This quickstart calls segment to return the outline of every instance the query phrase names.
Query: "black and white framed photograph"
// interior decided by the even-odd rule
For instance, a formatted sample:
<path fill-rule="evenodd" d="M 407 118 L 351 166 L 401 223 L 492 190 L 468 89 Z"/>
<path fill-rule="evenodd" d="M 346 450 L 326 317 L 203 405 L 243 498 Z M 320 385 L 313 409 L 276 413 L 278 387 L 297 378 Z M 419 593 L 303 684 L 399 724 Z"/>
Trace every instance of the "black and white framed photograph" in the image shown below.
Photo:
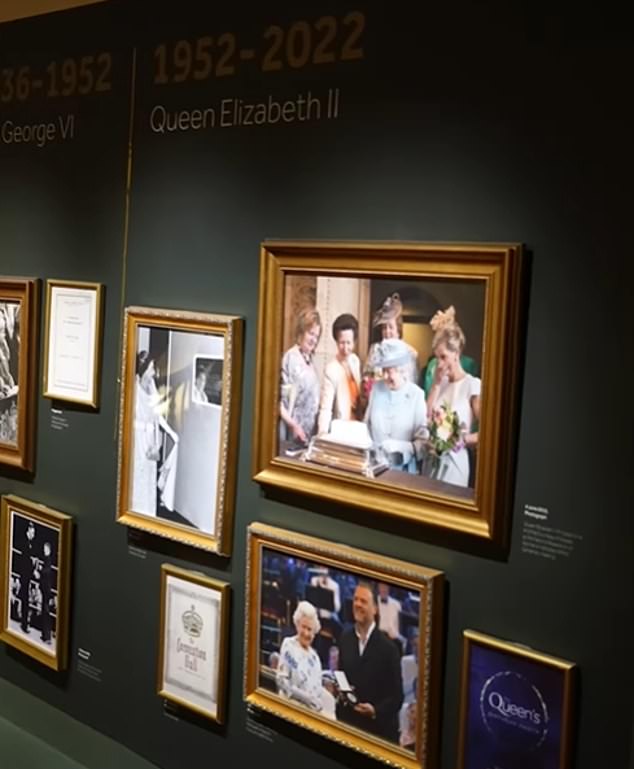
<path fill-rule="evenodd" d="M 38 504 L 13 496 L 2 497 L 1 543 L 4 555 L 1 576 L 2 624 L 0 630 L 0 639 L 28 654 L 49 667 L 58 670 L 65 667 L 67 655 L 67 633 L 69 592 L 71 517 Z"/>
<path fill-rule="evenodd" d="M 0 462 L 15 467 L 29 471 L 33 470 L 35 418 L 36 407 L 35 376 L 37 361 L 38 280 L 27 278 L 0 277 Z"/>
<path fill-rule="evenodd" d="M 221 724 L 224 719 L 226 666 L 229 607 L 229 583 L 215 580 L 198 573 L 188 571 L 164 563 L 161 568 L 161 614 L 158 669 L 158 695 Z"/>
<path fill-rule="evenodd" d="M 125 524 L 221 554 L 229 554 L 234 500 L 235 472 L 241 372 L 242 322 L 238 317 L 129 307 L 126 312 L 122 378 L 119 448 L 119 505 L 117 519 Z"/>

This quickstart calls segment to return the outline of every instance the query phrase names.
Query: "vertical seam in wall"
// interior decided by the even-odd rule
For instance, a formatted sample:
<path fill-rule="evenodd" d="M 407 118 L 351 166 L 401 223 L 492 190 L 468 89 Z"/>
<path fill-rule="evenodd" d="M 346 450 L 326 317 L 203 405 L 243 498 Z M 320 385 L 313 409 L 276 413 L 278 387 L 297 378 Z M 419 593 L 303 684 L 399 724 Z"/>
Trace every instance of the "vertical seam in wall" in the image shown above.
<path fill-rule="evenodd" d="M 127 149 L 127 161 L 124 212 L 124 223 L 122 257 L 120 305 L 119 351 L 117 361 L 120 362 L 123 340 L 123 334 L 124 312 L 126 297 L 129 231 L 131 187 L 132 181 L 133 150 L 136 80 L 136 47 L 134 47 L 132 53 L 130 89 L 128 144 Z M 115 415 L 114 433 L 113 437 L 116 443 L 118 433 L 119 409 L 117 409 Z M 121 383 L 120 369 L 117 378 L 117 398 L 115 402 L 119 402 Z"/>

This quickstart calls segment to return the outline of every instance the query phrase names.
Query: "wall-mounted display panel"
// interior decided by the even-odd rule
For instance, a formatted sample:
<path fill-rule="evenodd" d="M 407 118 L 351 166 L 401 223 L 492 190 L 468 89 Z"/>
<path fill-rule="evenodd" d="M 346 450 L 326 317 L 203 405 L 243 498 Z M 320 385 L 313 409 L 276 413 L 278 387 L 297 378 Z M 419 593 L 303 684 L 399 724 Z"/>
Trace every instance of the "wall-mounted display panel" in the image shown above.
<path fill-rule="evenodd" d="M 487 769 L 492 765 L 504 769 L 569 769 L 571 765 L 571 747 L 573 707 L 573 687 L 576 670 L 574 663 L 467 629 L 463 634 L 463 658 L 460 718 L 459 769 Z"/>

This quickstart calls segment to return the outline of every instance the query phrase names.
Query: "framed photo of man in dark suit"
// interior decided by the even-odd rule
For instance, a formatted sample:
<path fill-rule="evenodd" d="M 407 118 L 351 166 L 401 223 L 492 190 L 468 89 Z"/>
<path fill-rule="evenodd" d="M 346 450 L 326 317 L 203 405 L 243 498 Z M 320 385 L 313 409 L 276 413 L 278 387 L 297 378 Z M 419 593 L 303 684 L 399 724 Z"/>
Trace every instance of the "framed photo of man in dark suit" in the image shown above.
<path fill-rule="evenodd" d="M 442 572 L 260 524 L 249 526 L 245 698 L 251 704 L 388 763 L 410 769 L 433 766 L 436 747 L 438 648 L 439 631 L 441 624 L 443 576 Z"/>

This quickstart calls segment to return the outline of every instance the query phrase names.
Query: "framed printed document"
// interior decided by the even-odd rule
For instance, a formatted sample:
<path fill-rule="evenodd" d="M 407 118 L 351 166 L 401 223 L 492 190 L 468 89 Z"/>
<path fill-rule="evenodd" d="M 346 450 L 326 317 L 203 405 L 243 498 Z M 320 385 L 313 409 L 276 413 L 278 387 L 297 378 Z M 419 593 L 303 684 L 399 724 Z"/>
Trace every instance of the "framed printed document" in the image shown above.
<path fill-rule="evenodd" d="M 72 520 L 70 516 L 15 496 L 6 496 L 2 498 L 0 526 L 0 618 L 0 639 L 47 666 L 56 670 L 65 669 L 67 662 Z"/>
<path fill-rule="evenodd" d="M 213 552 L 229 556 L 231 549 L 240 401 L 243 319 L 233 316 L 138 307 L 126 308 L 119 429 L 119 479 L 117 520 L 121 523 Z"/>
<path fill-rule="evenodd" d="M 161 626 L 158 671 L 158 695 L 220 723 L 224 720 L 225 687 L 229 585 L 164 563 L 161 569 Z"/>
<path fill-rule="evenodd" d="M 0 277 L 0 463 L 29 471 L 33 470 L 35 451 L 34 437 L 36 418 L 36 388 L 37 346 L 39 323 L 39 281 L 31 278 Z"/>
<path fill-rule="evenodd" d="M 488 769 L 493 766 L 499 769 L 568 769 L 571 765 L 571 747 L 573 686 L 576 667 L 574 663 L 534 651 L 529 648 L 466 630 L 463 637 L 462 685 L 458 769 Z"/>
<path fill-rule="evenodd" d="M 432 769 L 436 766 L 437 728 L 440 712 L 438 696 L 441 668 L 439 644 L 442 630 L 443 572 L 258 523 L 249 527 L 247 582 L 247 618 L 245 654 L 245 696 L 248 703 L 379 760 L 404 769 Z"/>
<path fill-rule="evenodd" d="M 55 280 L 48 280 L 46 287 L 46 320 L 43 389 L 43 396 L 97 408 L 98 400 L 102 324 L 103 284 Z"/>

